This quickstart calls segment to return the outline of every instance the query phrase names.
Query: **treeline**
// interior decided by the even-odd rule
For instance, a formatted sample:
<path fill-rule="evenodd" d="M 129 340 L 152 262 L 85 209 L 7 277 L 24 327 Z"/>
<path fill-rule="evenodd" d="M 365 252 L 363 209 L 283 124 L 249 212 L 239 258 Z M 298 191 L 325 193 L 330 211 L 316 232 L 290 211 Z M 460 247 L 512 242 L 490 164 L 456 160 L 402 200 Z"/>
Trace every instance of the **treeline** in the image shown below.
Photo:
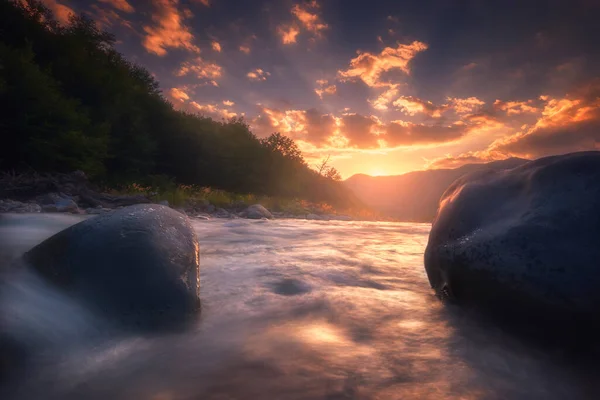
<path fill-rule="evenodd" d="M 115 37 L 99 29 L 94 21 L 85 16 L 74 16 L 66 27 L 58 24 L 50 11 L 37 1 L 24 2 L 0 0 L 0 135 L 0 170 L 34 170 L 40 172 L 63 172 L 83 170 L 96 181 L 111 184 L 145 181 L 154 176 L 169 176 L 179 183 L 209 186 L 234 192 L 298 198 L 314 201 L 325 201 L 337 206 L 352 206 L 357 201 L 340 182 L 336 182 L 336 173 L 320 174 L 309 167 L 293 141 L 277 133 L 260 141 L 241 118 L 221 123 L 205 117 L 176 110 L 163 96 L 158 83 L 147 70 L 128 60 L 114 48 Z"/>

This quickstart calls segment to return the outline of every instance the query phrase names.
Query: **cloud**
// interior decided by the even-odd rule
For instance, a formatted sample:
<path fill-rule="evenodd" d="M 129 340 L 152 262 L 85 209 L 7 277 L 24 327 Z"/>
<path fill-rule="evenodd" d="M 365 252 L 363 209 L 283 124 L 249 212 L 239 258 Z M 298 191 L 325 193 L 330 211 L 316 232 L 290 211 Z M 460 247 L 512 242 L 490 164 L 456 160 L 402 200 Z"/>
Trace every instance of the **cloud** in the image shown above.
<path fill-rule="evenodd" d="M 211 0 L 195 0 L 193 1 L 198 2 L 207 7 L 210 7 L 211 5 Z"/>
<path fill-rule="evenodd" d="M 51 10 L 54 16 L 59 23 L 64 24 L 68 24 L 70 15 L 74 15 L 75 14 L 74 10 L 67 6 L 55 0 L 42 0 L 42 2 L 47 8 Z M 25 4 L 25 0 L 20 1 Z"/>
<path fill-rule="evenodd" d="M 135 10 L 127 0 L 99 0 L 99 2 L 108 4 L 109 5 L 116 9 L 127 13 L 131 13 L 135 11 Z"/>
<path fill-rule="evenodd" d="M 217 52 L 221 52 L 222 51 L 222 47 L 221 47 L 220 43 L 215 40 L 214 39 L 211 43 L 211 46 L 213 50 Z"/>
<path fill-rule="evenodd" d="M 389 82 L 381 82 L 381 75 L 391 70 L 400 70 L 406 74 L 410 74 L 409 64 L 412 59 L 419 53 L 427 49 L 428 46 L 424 43 L 417 41 L 407 44 L 398 44 L 397 48 L 388 47 L 384 48 L 379 54 L 375 54 L 367 52 L 361 53 L 350 61 L 349 69 L 337 71 L 339 76 L 342 80 L 349 80 L 360 79 L 370 87 L 384 87 L 393 85 Z"/>
<path fill-rule="evenodd" d="M 496 100 L 493 105 L 495 109 L 505 111 L 509 115 L 513 115 L 527 113 L 537 113 L 541 110 L 533 106 L 533 100 L 523 101 L 511 101 L 505 102 L 500 100 Z"/>
<path fill-rule="evenodd" d="M 238 114 L 232 111 L 225 109 L 220 108 L 217 104 L 200 104 L 194 101 L 189 104 L 201 114 L 215 119 L 227 119 L 227 120 L 232 118 L 237 117 Z"/>
<path fill-rule="evenodd" d="M 392 85 L 387 89 L 374 100 L 368 100 L 372 107 L 378 110 L 383 111 L 387 110 L 390 103 L 398 94 L 398 85 Z"/>
<path fill-rule="evenodd" d="M 225 100 L 221 102 L 226 106 L 230 107 L 236 104 L 232 101 L 228 100 Z"/>
<path fill-rule="evenodd" d="M 193 43 L 194 37 L 189 28 L 185 23 L 186 15 L 178 10 L 178 0 L 152 0 L 155 10 L 152 16 L 153 25 L 147 25 L 143 28 L 146 34 L 142 44 L 148 52 L 161 56 L 167 55 L 167 48 L 178 48 L 187 50 L 192 52 L 199 53 L 200 49 Z"/>
<path fill-rule="evenodd" d="M 318 37 L 322 36 L 322 31 L 328 29 L 328 25 L 322 22 L 319 15 L 315 12 L 311 12 L 311 11 L 319 8 L 317 1 L 312 1 L 304 6 L 304 7 L 298 4 L 294 5 L 291 11 L 292 13 L 306 30 Z"/>
<path fill-rule="evenodd" d="M 476 97 L 462 98 L 454 98 L 448 97 L 447 100 L 450 105 L 457 114 L 471 114 L 480 109 L 486 103 Z"/>
<path fill-rule="evenodd" d="M 401 96 L 393 102 L 393 105 L 397 107 L 401 111 L 408 115 L 412 116 L 418 113 L 422 113 L 435 118 L 439 118 L 443 115 L 441 114 L 448 109 L 448 105 L 437 106 L 429 101 L 422 100 L 412 96 Z"/>
<path fill-rule="evenodd" d="M 323 37 L 323 31 L 329 28 L 327 24 L 323 22 L 317 11 L 320 7 L 316 0 L 313 0 L 303 4 L 295 4 L 291 9 L 291 13 L 295 19 L 291 22 L 284 23 L 278 26 L 277 33 L 283 44 L 293 44 L 297 42 L 297 38 L 301 31 L 307 32 L 311 35 L 313 40 Z"/>
<path fill-rule="evenodd" d="M 171 88 L 169 92 L 170 97 L 180 102 L 184 102 L 190 99 L 189 95 L 182 89 L 180 88 Z"/>
<path fill-rule="evenodd" d="M 318 98 L 323 99 L 323 95 L 325 94 L 332 95 L 337 93 L 337 88 L 335 84 L 328 85 L 330 83 L 326 80 L 317 80 L 316 82 L 318 86 L 315 90 L 315 93 L 320 97 Z"/>
<path fill-rule="evenodd" d="M 283 25 L 277 28 L 277 32 L 283 44 L 291 44 L 296 43 L 298 34 L 300 33 L 299 29 L 293 25 Z"/>
<path fill-rule="evenodd" d="M 508 158 L 506 155 L 484 151 L 472 151 L 470 152 L 464 153 L 457 156 L 453 156 L 449 154 L 442 157 L 431 160 L 428 162 L 426 168 L 431 169 L 438 169 L 445 168 L 452 169 L 457 168 L 466 164 L 479 164 Z"/>
<path fill-rule="evenodd" d="M 279 132 L 296 140 L 320 147 L 328 144 L 332 136 L 335 135 L 337 127 L 337 118 L 329 114 L 324 114 L 313 108 L 306 110 L 283 110 L 260 106 L 260 113 L 250 122 L 253 128 L 259 136 L 266 136 L 274 132 Z"/>
<path fill-rule="evenodd" d="M 263 70 L 259 68 L 255 69 L 255 70 L 248 72 L 246 76 L 252 81 L 264 81 L 268 78 L 267 77 L 271 75 L 270 73 Z"/>
<path fill-rule="evenodd" d="M 355 113 L 346 113 L 341 118 L 341 133 L 348 141 L 348 145 L 350 146 L 362 148 L 374 148 L 379 146 L 378 141 L 378 130 L 377 128 L 381 126 L 381 122 L 374 116 L 366 116 Z"/>
<path fill-rule="evenodd" d="M 387 144 L 392 147 L 399 146 L 406 146 L 418 144 L 430 144 L 450 142 L 461 138 L 469 132 L 469 127 L 465 124 L 458 124 L 446 125 L 438 124 L 432 125 L 416 124 L 399 120 L 391 122 L 386 128 L 384 138 Z"/>
<path fill-rule="evenodd" d="M 512 136 L 494 142 L 490 147 L 490 151 L 501 152 L 531 158 L 577 151 L 592 150 L 600 150 L 600 84 L 595 83 L 584 88 L 573 95 L 560 98 L 556 98 L 548 96 L 540 96 L 545 103 L 540 116 L 536 123 Z"/>
<path fill-rule="evenodd" d="M 208 83 L 218 87 L 216 80 L 222 76 L 223 72 L 222 67 L 215 63 L 206 61 L 199 57 L 192 59 L 194 60 L 183 62 L 176 74 L 178 76 L 194 75 L 204 83 Z"/>
<path fill-rule="evenodd" d="M 130 21 L 123 18 L 119 13 L 114 10 L 110 8 L 103 8 L 97 5 L 98 4 L 93 4 L 89 12 L 98 25 L 100 27 L 104 29 L 114 26 L 115 24 L 119 24 L 133 30 L 134 29 Z"/>
<path fill-rule="evenodd" d="M 239 47 L 239 50 L 244 53 L 246 54 L 250 54 L 251 50 L 252 49 L 248 46 L 243 45 Z"/>

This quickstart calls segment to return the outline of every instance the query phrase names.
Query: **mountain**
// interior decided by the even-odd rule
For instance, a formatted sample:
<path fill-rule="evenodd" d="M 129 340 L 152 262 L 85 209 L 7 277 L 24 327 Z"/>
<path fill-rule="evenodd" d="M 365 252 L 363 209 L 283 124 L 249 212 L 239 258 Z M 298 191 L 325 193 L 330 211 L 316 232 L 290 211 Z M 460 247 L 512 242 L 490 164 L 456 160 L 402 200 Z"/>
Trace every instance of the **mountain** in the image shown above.
<path fill-rule="evenodd" d="M 354 175 L 343 182 L 344 184 L 354 192 L 358 198 L 368 206 L 388 216 L 405 221 L 424 222 L 431 222 L 436 214 L 439 200 L 446 189 L 453 181 L 466 174 L 484 169 L 497 170 L 514 168 L 529 161 L 521 158 L 509 158 L 509 159 L 482 164 L 467 164 L 455 169 L 439 169 L 410 172 L 402 175 L 392 176 L 372 176 L 361 174 Z"/>

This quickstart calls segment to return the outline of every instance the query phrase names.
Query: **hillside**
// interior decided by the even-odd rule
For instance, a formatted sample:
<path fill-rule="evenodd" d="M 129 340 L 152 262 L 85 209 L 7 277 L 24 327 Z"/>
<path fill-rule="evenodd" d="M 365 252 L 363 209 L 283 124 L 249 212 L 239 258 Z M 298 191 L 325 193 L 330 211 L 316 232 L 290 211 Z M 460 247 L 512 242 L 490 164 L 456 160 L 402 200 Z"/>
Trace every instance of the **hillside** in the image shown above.
<path fill-rule="evenodd" d="M 373 176 L 358 174 L 351 177 L 344 181 L 345 185 L 353 191 L 365 204 L 382 213 L 391 217 L 406 221 L 431 222 L 436 215 L 439 199 L 449 185 L 458 178 L 468 173 L 484 169 L 508 169 L 516 167 L 528 161 L 527 159 L 511 158 L 505 160 L 492 162 L 485 164 L 468 164 L 456 169 L 441 169 L 417 171 L 395 176 Z"/>

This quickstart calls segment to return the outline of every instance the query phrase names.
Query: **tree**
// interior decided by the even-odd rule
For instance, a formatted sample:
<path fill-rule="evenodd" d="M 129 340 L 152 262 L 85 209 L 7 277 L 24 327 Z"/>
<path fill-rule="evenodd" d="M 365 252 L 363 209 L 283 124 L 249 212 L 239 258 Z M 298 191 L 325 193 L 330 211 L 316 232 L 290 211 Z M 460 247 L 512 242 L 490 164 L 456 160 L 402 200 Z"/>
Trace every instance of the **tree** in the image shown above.
<path fill-rule="evenodd" d="M 283 135 L 278 132 L 276 132 L 267 137 L 268 138 L 261 139 L 261 144 L 266 148 L 272 151 L 277 152 L 289 159 L 295 161 L 304 165 L 305 163 L 301 152 L 296 144 L 293 139 L 290 138 Z"/>
<path fill-rule="evenodd" d="M 329 165 L 330 155 L 329 155 L 324 159 L 316 166 L 316 170 L 318 174 L 328 179 L 336 181 L 340 181 L 341 177 L 340 173 L 333 167 Z"/>

